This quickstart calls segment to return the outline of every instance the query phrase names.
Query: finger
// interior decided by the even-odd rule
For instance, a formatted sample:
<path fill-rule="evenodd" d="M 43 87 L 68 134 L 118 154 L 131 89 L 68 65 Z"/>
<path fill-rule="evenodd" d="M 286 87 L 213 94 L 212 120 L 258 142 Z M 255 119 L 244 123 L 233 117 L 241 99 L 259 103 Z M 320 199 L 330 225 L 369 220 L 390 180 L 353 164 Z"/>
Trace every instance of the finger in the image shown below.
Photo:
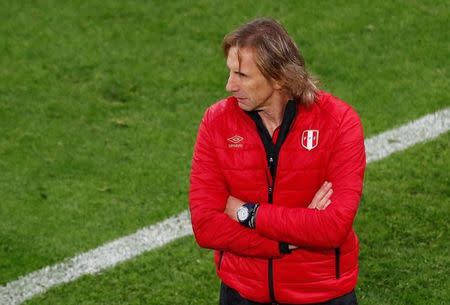
<path fill-rule="evenodd" d="M 329 183 L 326 180 L 321 186 L 319 189 L 315 194 L 320 196 L 324 194 L 330 187 Z"/>
<path fill-rule="evenodd" d="M 331 183 L 327 181 L 325 181 L 321 186 L 317 192 L 317 194 L 322 195 L 326 193 L 331 187 Z"/>
<path fill-rule="evenodd" d="M 308 208 L 313 208 L 311 209 L 318 208 L 322 208 L 326 203 L 327 199 L 329 199 L 332 193 L 332 191 L 330 194 L 330 190 L 332 190 L 332 183 L 327 181 L 325 181 L 320 188 L 316 193 L 313 199 L 309 205 L 308 204 Z"/>
<path fill-rule="evenodd" d="M 326 181 L 324 183 L 316 193 L 312 201 L 312 203 L 316 203 L 322 199 L 327 193 L 331 187 L 331 183 L 330 183 Z"/>
<path fill-rule="evenodd" d="M 324 207 L 322 208 L 325 209 L 331 204 L 331 200 L 328 200 Z"/>
<path fill-rule="evenodd" d="M 331 200 L 327 200 L 325 203 L 317 207 L 317 210 L 325 210 L 331 202 Z"/>
<path fill-rule="evenodd" d="M 333 189 L 331 188 L 330 188 L 324 197 L 324 198 L 329 199 L 330 199 L 333 193 Z"/>
<path fill-rule="evenodd" d="M 316 204 L 316 208 L 321 210 L 326 208 L 327 205 L 330 200 L 332 193 L 333 195 L 333 191 L 331 188 L 320 201 Z"/>

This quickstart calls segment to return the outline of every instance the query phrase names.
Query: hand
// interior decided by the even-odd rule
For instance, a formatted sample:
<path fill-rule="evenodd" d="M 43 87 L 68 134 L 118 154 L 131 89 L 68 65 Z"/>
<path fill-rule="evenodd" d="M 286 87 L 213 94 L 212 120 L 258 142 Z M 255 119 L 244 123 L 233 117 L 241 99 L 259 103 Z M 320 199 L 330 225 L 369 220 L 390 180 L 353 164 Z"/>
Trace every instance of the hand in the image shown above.
<path fill-rule="evenodd" d="M 230 195 L 227 200 L 227 204 L 224 213 L 228 215 L 228 216 L 236 221 L 238 221 L 237 218 L 237 211 L 241 206 L 245 204 L 243 201 L 237 198 Z"/>
<path fill-rule="evenodd" d="M 308 207 L 308 208 L 313 209 L 322 210 L 326 209 L 331 202 L 330 198 L 333 192 L 332 187 L 332 183 L 330 182 L 325 181 L 323 185 L 321 187 L 316 193 L 312 201 Z"/>
<path fill-rule="evenodd" d="M 331 202 L 330 198 L 333 192 L 332 187 L 332 183 L 330 182 L 325 181 L 323 185 L 321 187 L 316 193 L 312 201 L 308 207 L 308 208 L 322 210 L 326 208 Z M 300 247 L 290 244 L 289 245 L 289 250 L 295 250 L 299 248 Z"/>

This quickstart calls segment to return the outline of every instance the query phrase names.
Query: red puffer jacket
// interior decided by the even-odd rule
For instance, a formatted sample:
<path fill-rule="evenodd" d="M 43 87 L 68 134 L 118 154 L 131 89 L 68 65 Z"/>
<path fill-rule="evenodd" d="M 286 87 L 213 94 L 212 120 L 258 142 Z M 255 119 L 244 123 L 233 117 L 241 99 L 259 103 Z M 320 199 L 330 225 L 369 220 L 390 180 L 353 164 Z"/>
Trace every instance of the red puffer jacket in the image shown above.
<path fill-rule="evenodd" d="M 220 101 L 209 108 L 204 115 L 198 134 L 193 157 L 189 198 L 192 224 L 196 239 L 200 246 L 216 250 L 215 259 L 218 275 L 224 283 L 238 291 L 243 297 L 259 302 L 271 302 L 295 304 L 320 302 L 335 298 L 349 292 L 355 287 L 358 273 L 358 240 L 352 226 L 361 196 L 365 166 L 365 153 L 362 127 L 358 116 L 352 108 L 332 95 L 322 91 L 313 105 L 309 108 L 294 102 L 294 117 L 278 155 L 274 175 L 268 170 L 268 156 L 254 120 L 249 114 L 241 110 L 233 97 Z M 247 229 L 223 213 L 229 194 L 247 202 L 257 202 L 261 204 L 256 217 L 256 229 Z M 322 211 L 307 208 L 316 192 L 324 181 L 333 182 L 332 204 Z M 300 247 L 286 255 L 280 252 L 280 241 Z"/>

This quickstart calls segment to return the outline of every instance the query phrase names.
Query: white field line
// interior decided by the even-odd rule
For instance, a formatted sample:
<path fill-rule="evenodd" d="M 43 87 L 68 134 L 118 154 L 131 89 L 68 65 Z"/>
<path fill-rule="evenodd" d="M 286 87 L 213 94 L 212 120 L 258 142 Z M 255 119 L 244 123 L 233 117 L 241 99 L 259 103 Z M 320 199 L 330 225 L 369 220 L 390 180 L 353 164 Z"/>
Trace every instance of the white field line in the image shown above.
<path fill-rule="evenodd" d="M 119 263 L 128 260 L 145 252 L 164 245 L 175 239 L 192 234 L 192 230 L 187 210 L 175 217 L 171 217 L 164 221 L 142 229 L 133 234 L 118 239 L 99 247 L 52 266 L 48 266 L 24 276 L 0 288 L 0 305 L 14 305 L 19 304 L 31 298 L 35 295 L 44 292 L 53 286 L 63 283 L 71 282 L 80 277 L 87 274 L 94 274 Z"/>
<path fill-rule="evenodd" d="M 365 140 L 365 145 L 368 163 L 382 159 L 395 152 L 403 150 L 415 144 L 433 139 L 446 132 L 450 129 L 450 107 L 428 115 L 399 127 Z"/>
<path fill-rule="evenodd" d="M 188 213 L 185 211 L 178 215 L 161 222 L 142 229 L 133 234 L 123 237 L 99 247 L 66 260 L 60 263 L 38 270 L 0 287 L 0 305 L 13 305 L 20 304 L 38 294 L 46 291 L 56 285 L 73 281 L 86 274 L 94 274 L 146 252 L 164 245 L 181 237 L 193 234 Z M 428 115 L 395 129 L 383 133 L 368 139 L 365 142 L 368 162 L 376 161 L 384 158 L 395 152 L 403 150 L 415 144 L 436 138 L 437 136 L 450 130 L 450 107 L 438 112 Z"/>

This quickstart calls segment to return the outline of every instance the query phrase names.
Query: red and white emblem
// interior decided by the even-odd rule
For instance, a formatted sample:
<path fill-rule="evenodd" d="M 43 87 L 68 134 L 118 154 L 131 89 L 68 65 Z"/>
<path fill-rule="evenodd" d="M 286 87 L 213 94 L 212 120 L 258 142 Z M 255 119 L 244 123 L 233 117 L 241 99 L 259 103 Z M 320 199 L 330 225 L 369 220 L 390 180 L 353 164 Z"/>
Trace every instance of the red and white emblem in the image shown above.
<path fill-rule="evenodd" d="M 319 135 L 319 131 L 317 130 L 304 130 L 302 134 L 301 140 L 301 144 L 305 149 L 309 150 L 309 151 L 313 149 L 318 145 Z"/>

